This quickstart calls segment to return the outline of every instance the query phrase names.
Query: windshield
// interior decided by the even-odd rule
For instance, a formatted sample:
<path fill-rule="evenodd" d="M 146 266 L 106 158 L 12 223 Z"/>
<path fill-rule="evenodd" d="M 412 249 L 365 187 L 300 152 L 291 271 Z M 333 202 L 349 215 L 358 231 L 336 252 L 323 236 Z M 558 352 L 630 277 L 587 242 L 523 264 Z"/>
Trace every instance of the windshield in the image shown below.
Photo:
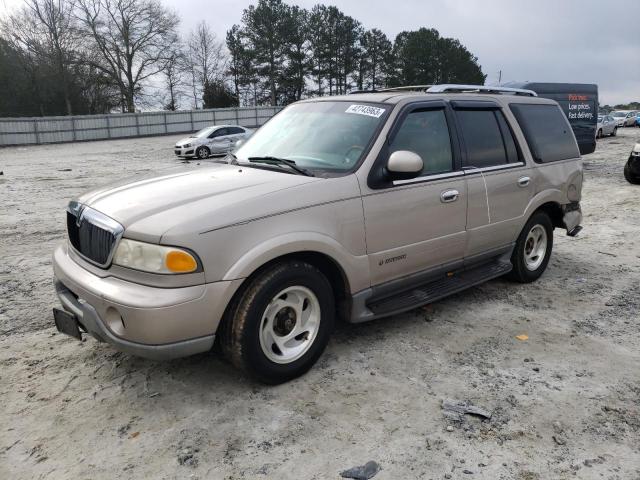
<path fill-rule="evenodd" d="M 314 102 L 294 104 L 275 116 L 243 144 L 235 153 L 240 162 L 256 157 L 274 157 L 294 161 L 296 165 L 306 169 L 340 173 L 351 170 L 358 163 L 375 133 L 377 128 L 384 121 L 385 113 L 391 108 L 383 105 L 336 101 L 319 101 Z"/>
<path fill-rule="evenodd" d="M 613 113 L 612 111 L 610 115 L 616 117 L 624 117 L 626 116 L 626 112 L 622 112 L 614 111 Z"/>
<path fill-rule="evenodd" d="M 207 137 L 214 131 L 216 127 L 207 127 L 191 135 L 190 138 L 202 138 Z"/>

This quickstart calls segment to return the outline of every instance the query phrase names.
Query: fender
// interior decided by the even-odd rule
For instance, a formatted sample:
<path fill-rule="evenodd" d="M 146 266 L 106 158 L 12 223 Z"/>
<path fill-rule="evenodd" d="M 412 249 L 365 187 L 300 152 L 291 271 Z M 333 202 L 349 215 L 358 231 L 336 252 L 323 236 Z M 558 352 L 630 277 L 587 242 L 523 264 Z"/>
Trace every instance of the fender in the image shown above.
<path fill-rule="evenodd" d="M 569 202 L 562 191 L 557 189 L 546 189 L 543 191 L 538 193 L 533 197 L 532 197 L 527 206 L 524 213 L 524 218 L 527 219 L 542 205 L 546 203 L 556 203 L 561 206 Z"/>
<path fill-rule="evenodd" d="M 330 236 L 317 232 L 300 232 L 290 233 L 271 238 L 248 251 L 227 271 L 222 280 L 234 280 L 248 277 L 259 268 L 270 261 L 282 256 L 298 252 L 316 252 L 329 256 L 341 268 L 348 280 L 352 293 L 370 287 L 369 261 L 366 255 L 356 256 L 350 253 L 338 242 Z"/>

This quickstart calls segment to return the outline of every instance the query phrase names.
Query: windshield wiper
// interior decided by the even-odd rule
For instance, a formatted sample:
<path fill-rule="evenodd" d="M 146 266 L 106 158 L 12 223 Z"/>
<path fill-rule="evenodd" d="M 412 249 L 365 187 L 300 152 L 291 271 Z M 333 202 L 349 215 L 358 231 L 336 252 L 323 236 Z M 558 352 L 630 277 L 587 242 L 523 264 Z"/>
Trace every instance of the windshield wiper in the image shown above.
<path fill-rule="evenodd" d="M 315 176 L 312 172 L 304 168 L 300 167 L 292 160 L 271 156 L 254 156 L 248 158 L 249 162 L 258 163 L 262 163 L 276 165 L 283 165 L 287 166 L 298 173 L 302 175 L 309 176 Z"/>

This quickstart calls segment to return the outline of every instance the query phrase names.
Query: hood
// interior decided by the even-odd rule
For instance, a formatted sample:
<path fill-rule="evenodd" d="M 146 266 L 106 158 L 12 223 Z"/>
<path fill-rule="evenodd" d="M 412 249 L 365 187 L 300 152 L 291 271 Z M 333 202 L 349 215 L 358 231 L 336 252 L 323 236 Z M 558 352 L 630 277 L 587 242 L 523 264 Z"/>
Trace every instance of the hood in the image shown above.
<path fill-rule="evenodd" d="M 175 146 L 181 147 L 186 144 L 195 144 L 201 141 L 201 139 L 196 137 L 186 137 L 176 142 Z"/>
<path fill-rule="evenodd" d="M 234 166 L 225 164 L 201 169 L 110 185 L 87 193 L 77 199 L 81 203 L 90 206 L 116 220 L 125 227 L 125 236 L 145 241 L 159 242 L 163 233 L 185 222 L 202 217 L 203 227 L 213 228 L 251 218 L 252 212 L 243 210 L 243 205 L 253 204 L 261 197 L 283 190 L 322 179 L 247 167 Z"/>

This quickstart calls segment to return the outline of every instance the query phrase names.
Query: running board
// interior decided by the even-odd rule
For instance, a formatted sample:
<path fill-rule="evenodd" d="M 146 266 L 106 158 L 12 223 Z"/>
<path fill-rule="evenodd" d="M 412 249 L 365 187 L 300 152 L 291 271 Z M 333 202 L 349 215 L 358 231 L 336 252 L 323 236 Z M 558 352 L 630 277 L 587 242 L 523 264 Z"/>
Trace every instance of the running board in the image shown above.
<path fill-rule="evenodd" d="M 373 317 L 378 318 L 404 312 L 433 302 L 471 287 L 504 275 L 510 272 L 513 268 L 510 262 L 494 261 L 473 268 L 469 270 L 457 272 L 440 279 L 436 280 L 381 298 L 369 300 L 366 307 L 373 313 Z"/>

